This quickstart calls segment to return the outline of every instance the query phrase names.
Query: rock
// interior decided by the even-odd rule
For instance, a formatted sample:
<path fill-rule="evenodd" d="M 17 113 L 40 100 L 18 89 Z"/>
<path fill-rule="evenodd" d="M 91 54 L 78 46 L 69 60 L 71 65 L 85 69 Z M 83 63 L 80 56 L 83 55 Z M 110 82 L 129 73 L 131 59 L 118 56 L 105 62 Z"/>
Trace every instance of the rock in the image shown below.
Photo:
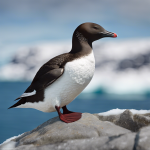
<path fill-rule="evenodd" d="M 33 144 L 37 146 L 54 143 L 58 142 L 62 142 L 67 140 L 76 139 L 84 139 L 96 137 L 107 136 L 116 136 L 127 133 L 132 132 L 128 130 L 121 127 L 117 126 L 110 122 L 105 121 L 101 121 L 95 116 L 91 114 L 85 113 L 84 112 L 81 119 L 75 122 L 71 123 L 68 124 L 63 122 L 57 117 L 51 119 L 39 126 L 35 129 L 29 132 L 25 133 L 21 136 L 13 140 L 13 141 L 17 142 L 16 146 L 26 145 L 31 144 Z"/>
<path fill-rule="evenodd" d="M 135 150 L 150 150 L 150 126 L 143 128 L 137 133 L 135 141 Z"/>
<path fill-rule="evenodd" d="M 33 147 L 32 145 L 24 146 L 19 146 L 16 150 L 22 149 L 26 150 L 30 149 L 31 150 L 100 150 L 98 149 L 103 150 L 133 150 L 134 144 L 134 140 L 136 133 L 128 133 L 124 135 L 115 136 L 107 137 L 109 136 L 96 137 L 98 138 L 83 139 L 69 140 L 65 142 L 61 143 L 54 144 L 41 146 L 37 147 Z"/>
<path fill-rule="evenodd" d="M 135 132 L 136 131 L 142 126 L 139 127 L 139 124 L 135 121 L 134 121 L 132 112 L 128 110 L 127 110 L 125 111 L 121 114 L 119 119 L 117 120 L 116 120 L 115 124 L 119 125 L 120 126 Z"/>
<path fill-rule="evenodd" d="M 94 115 L 96 116 L 102 121 L 108 121 L 112 122 L 117 125 L 130 130 L 134 132 L 138 131 L 140 128 L 145 126 L 150 125 L 150 114 L 142 114 L 144 115 L 137 114 L 133 114 L 130 110 L 126 110 L 122 113 L 117 115 L 103 116 L 96 114 Z"/>
<path fill-rule="evenodd" d="M 141 127 L 145 126 L 150 125 L 150 116 L 149 118 L 150 114 L 138 115 L 140 114 L 135 114 L 133 117 L 134 121 L 138 123 L 136 124 L 139 124 L 139 127 Z"/>
<path fill-rule="evenodd" d="M 67 124 L 63 122 L 57 117 L 51 119 L 47 121 L 33 130 L 25 133 L 18 137 L 10 141 L 0 145 L 0 150 L 4 150 L 11 147 L 14 150 L 21 150 L 19 149 L 28 150 L 86 150 L 143 150 L 150 150 L 150 126 L 148 126 L 150 123 L 150 114 L 133 114 L 130 110 L 126 110 L 122 113 L 117 115 L 111 115 L 107 116 L 95 114 L 83 113 L 81 119 L 75 122 Z"/>

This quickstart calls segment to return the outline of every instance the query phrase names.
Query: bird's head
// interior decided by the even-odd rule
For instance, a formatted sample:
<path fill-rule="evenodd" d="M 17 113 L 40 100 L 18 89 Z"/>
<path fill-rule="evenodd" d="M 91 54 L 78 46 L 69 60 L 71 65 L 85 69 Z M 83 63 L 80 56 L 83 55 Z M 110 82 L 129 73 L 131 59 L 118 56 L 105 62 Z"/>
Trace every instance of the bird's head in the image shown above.
<path fill-rule="evenodd" d="M 78 26 L 75 31 L 74 34 L 74 36 L 78 37 L 79 40 L 86 40 L 91 43 L 92 42 L 105 37 L 117 37 L 117 34 L 110 32 L 106 30 L 101 26 L 97 24 L 88 22 L 86 23 L 84 23 Z"/>

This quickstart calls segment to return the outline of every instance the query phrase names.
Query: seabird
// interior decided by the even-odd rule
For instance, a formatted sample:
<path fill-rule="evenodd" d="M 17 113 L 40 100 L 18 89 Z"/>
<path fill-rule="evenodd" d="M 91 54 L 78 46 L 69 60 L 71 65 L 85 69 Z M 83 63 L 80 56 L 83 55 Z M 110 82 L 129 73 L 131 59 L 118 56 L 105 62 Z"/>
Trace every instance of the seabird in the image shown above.
<path fill-rule="evenodd" d="M 42 66 L 36 74 L 31 84 L 21 96 L 17 98 L 18 102 L 9 108 L 17 107 L 18 108 L 32 108 L 37 109 L 44 112 L 52 112 L 57 111 L 60 119 L 66 123 L 70 123 L 76 121 L 80 119 L 83 113 L 73 112 L 68 110 L 66 106 L 76 98 L 84 89 L 88 85 L 92 78 L 94 74 L 95 68 L 95 59 L 93 53 L 92 46 L 92 42 L 100 39 L 106 37 L 117 37 L 117 34 L 110 32 L 106 30 L 101 26 L 97 24 L 88 22 L 89 23 L 84 23 L 78 26 L 75 30 L 73 34 L 72 43 L 72 47 L 70 52 L 59 55 L 51 59 Z M 62 114 L 60 110 L 62 108 L 63 112 Z"/>

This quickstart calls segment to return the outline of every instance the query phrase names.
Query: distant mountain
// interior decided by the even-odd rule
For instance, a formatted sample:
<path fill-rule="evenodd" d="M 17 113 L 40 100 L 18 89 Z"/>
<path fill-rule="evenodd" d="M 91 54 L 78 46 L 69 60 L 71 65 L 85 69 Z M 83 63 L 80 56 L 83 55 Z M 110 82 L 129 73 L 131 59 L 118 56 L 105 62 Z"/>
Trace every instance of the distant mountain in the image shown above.
<path fill-rule="evenodd" d="M 96 61 L 96 69 L 94 77 L 89 85 L 84 92 L 91 92 L 98 91 L 98 89 L 103 89 L 106 93 L 125 94 L 132 94 L 136 93 L 141 94 L 144 92 L 149 92 L 150 90 L 150 39 L 145 39 L 141 40 L 135 40 L 108 42 L 104 42 L 101 44 L 96 43 L 93 47 Z M 32 80 L 35 74 L 38 70 L 42 64 L 43 64 L 53 57 L 60 54 L 67 52 L 71 49 L 71 42 L 54 42 L 45 44 L 37 45 L 33 47 L 29 47 L 20 49 L 12 58 L 10 62 L 4 66 L 0 68 L 0 80 L 17 81 L 21 80 L 28 81 Z"/>

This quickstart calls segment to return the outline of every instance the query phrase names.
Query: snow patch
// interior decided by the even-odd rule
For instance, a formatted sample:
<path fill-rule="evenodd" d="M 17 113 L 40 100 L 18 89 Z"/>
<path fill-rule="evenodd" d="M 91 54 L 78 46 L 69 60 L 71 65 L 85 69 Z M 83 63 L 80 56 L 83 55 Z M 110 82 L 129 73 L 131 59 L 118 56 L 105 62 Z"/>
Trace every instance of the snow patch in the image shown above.
<path fill-rule="evenodd" d="M 124 112 L 126 109 L 121 109 L 115 108 L 117 109 L 113 109 L 106 112 L 99 113 L 98 115 L 106 116 L 113 115 L 118 115 Z M 143 114 L 150 113 L 150 110 L 142 110 L 128 109 L 134 114 Z"/>
<path fill-rule="evenodd" d="M 14 149 L 17 142 L 13 141 L 12 140 L 22 135 L 21 133 L 20 135 L 12 137 L 8 139 L 2 143 L 0 145 L 0 150 L 10 150 Z"/>

